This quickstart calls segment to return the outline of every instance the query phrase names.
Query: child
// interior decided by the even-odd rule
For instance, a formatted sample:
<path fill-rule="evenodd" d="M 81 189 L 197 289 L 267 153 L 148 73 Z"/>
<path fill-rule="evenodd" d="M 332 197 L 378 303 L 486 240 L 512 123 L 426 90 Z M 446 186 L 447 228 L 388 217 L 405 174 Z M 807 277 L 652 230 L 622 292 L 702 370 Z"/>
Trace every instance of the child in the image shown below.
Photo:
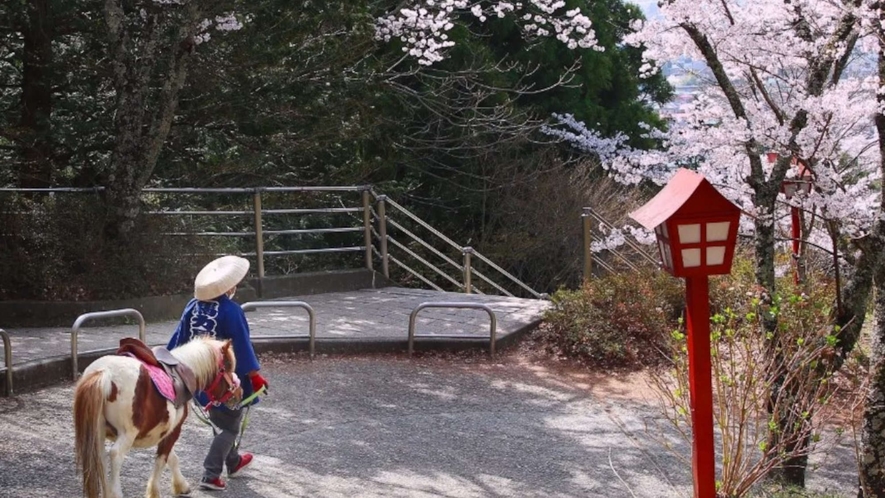
<path fill-rule="evenodd" d="M 248 325 L 242 308 L 232 300 L 237 286 L 247 273 L 250 265 L 248 260 L 237 256 L 224 256 L 211 262 L 200 271 L 195 280 L 195 298 L 186 305 L 176 330 L 169 342 L 168 349 L 179 346 L 200 335 L 209 335 L 220 340 L 230 339 L 235 352 L 237 377 L 251 381 L 242 383 L 244 399 L 262 388 L 267 388 L 267 381 L 258 373 L 260 365 L 252 347 Z M 209 419 L 221 432 L 215 435 L 204 463 L 204 473 L 200 485 L 201 489 L 216 490 L 226 490 L 226 483 L 222 477 L 223 465 L 227 465 L 228 477 L 235 477 L 253 461 L 253 455 L 247 452 L 239 453 L 235 445 L 243 415 L 242 409 L 234 409 L 221 405 L 209 409 Z M 197 401 L 204 406 L 209 402 L 203 392 L 196 395 Z"/>

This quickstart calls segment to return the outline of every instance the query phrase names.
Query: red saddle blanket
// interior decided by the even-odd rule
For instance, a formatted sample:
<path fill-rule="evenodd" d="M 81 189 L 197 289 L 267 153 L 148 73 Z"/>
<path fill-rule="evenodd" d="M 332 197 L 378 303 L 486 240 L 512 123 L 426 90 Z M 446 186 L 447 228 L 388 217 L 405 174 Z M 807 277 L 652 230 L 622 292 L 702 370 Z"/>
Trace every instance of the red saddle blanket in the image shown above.
<path fill-rule="evenodd" d="M 157 391 L 164 397 L 173 402 L 176 407 L 180 407 L 189 400 L 197 389 L 196 379 L 191 369 L 184 364 L 180 363 L 178 359 L 167 350 L 161 347 L 150 348 L 136 338 L 122 338 L 120 342 L 120 347 L 117 351 L 118 355 L 129 356 L 139 360 L 147 370 Z"/>
<path fill-rule="evenodd" d="M 141 361 L 143 367 L 148 370 L 151 379 L 158 392 L 165 398 L 171 402 L 176 402 L 176 395 L 171 376 L 167 374 L 163 368 L 148 363 L 130 353 L 126 353 L 125 356 L 129 356 L 138 360 Z"/>

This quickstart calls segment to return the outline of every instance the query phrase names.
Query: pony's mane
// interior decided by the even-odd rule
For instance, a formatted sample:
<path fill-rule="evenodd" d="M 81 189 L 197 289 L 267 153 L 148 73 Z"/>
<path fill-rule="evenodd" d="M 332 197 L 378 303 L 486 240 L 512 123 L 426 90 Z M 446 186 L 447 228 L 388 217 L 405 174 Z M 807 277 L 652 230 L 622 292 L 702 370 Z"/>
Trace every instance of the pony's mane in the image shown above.
<path fill-rule="evenodd" d="M 219 359 L 223 342 L 212 338 L 209 336 L 200 336 L 182 345 L 171 350 L 171 353 L 183 363 L 190 367 L 194 374 L 200 388 L 206 387 L 218 371 Z"/>

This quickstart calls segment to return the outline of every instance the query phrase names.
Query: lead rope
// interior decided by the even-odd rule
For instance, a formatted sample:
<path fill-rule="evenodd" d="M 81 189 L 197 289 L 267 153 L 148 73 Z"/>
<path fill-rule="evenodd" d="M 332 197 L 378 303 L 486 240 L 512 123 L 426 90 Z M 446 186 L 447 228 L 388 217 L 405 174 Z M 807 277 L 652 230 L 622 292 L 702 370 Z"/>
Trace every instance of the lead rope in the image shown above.
<path fill-rule="evenodd" d="M 237 409 L 241 409 L 245 406 L 245 410 L 240 429 L 234 448 L 238 449 L 245 430 L 248 426 L 249 418 L 249 414 L 251 407 L 251 402 L 260 396 L 265 394 L 267 388 L 263 387 L 261 389 L 243 400 L 237 405 Z M 206 409 L 198 403 L 192 400 L 191 405 L 196 417 L 203 423 L 211 428 L 215 437 L 221 431 L 211 420 Z"/>
<path fill-rule="evenodd" d="M 221 432 L 215 424 L 211 420 L 208 415 L 208 413 L 202 405 L 193 400 L 191 402 L 192 410 L 197 418 L 206 425 L 212 428 L 213 436 L 217 436 Z"/>
<path fill-rule="evenodd" d="M 241 441 L 249 422 L 249 416 L 252 401 L 259 396 L 265 394 L 266 390 L 266 386 L 261 386 L 263 387 L 239 403 L 238 408 L 246 407 L 244 412 L 239 433 L 234 445 L 234 449 L 238 450 Z"/>

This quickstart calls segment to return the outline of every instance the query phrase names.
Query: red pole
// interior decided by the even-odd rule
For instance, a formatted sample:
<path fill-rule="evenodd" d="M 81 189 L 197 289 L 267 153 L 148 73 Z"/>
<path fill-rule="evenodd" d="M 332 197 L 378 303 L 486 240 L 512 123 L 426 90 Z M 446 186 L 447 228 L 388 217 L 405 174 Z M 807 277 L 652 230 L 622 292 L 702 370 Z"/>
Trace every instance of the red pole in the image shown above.
<path fill-rule="evenodd" d="M 799 278 L 799 271 L 798 264 L 799 266 L 800 232 L 801 226 L 799 216 L 799 208 L 795 206 L 791 206 L 791 217 L 792 249 L 794 264 L 794 283 L 798 286 L 800 281 Z"/>
<path fill-rule="evenodd" d="M 713 426 L 712 375 L 711 366 L 709 293 L 707 276 L 686 277 L 687 311 L 687 330 L 689 365 L 689 377 L 693 436 L 692 463 L 694 478 L 694 498 L 716 498 L 715 479 L 715 460 Z"/>

